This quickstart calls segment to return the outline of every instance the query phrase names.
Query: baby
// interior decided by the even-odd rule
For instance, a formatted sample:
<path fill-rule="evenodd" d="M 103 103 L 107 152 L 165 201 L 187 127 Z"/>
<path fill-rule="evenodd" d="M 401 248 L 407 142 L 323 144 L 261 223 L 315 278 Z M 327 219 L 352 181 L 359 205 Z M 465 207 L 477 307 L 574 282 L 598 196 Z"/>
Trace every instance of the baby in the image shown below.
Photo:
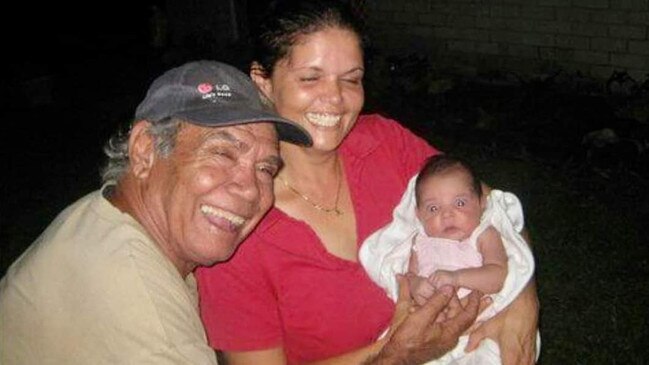
<path fill-rule="evenodd" d="M 411 293 L 415 301 L 421 304 L 439 287 L 446 285 L 458 287 L 458 296 L 462 297 L 472 290 L 478 290 L 491 296 L 492 304 L 478 316 L 478 321 L 485 321 L 506 307 L 521 292 L 532 276 L 534 269 L 534 259 L 528 245 L 520 234 L 524 224 L 523 213 L 519 200 L 514 194 L 494 189 L 486 196 L 482 195 L 481 183 L 469 165 L 462 160 L 448 155 L 439 155 L 430 158 L 416 176 L 411 178 L 402 199 L 393 212 L 393 221 L 371 234 L 363 243 L 359 253 L 359 259 L 371 278 L 384 289 L 393 300 L 398 298 L 398 285 L 395 275 L 407 273 Z M 484 364 L 497 365 L 502 363 L 498 346 L 492 339 L 484 339 L 476 350 L 469 353 L 464 352 L 469 335 L 463 335 L 454 349 L 439 359 L 431 361 L 429 365 L 453 364 L 458 365 Z M 537 334 L 537 350 L 541 339 Z"/>
<path fill-rule="evenodd" d="M 415 185 L 416 215 L 423 227 L 426 234 L 416 234 L 412 239 L 412 250 L 408 267 L 410 286 L 414 298 L 420 305 L 430 297 L 436 288 L 446 285 L 458 287 L 458 296 L 465 296 L 471 290 L 478 290 L 486 294 L 492 294 L 500 291 L 507 275 L 507 255 L 499 232 L 492 226 L 480 226 L 481 217 L 485 204 L 482 194 L 481 184 L 470 166 L 463 160 L 445 155 L 437 155 L 429 159 L 419 173 Z"/>

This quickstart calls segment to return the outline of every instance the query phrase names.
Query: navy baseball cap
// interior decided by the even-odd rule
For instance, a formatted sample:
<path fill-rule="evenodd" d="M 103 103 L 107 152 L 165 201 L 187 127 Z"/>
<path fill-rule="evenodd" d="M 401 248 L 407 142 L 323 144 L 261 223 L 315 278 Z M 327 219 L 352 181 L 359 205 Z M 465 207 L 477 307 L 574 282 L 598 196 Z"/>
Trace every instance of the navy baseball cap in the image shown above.
<path fill-rule="evenodd" d="M 194 124 L 211 127 L 217 127 L 260 122 L 271 122 L 275 124 L 279 140 L 301 145 L 308 146 L 312 145 L 312 139 L 303 127 L 278 115 L 263 104 L 260 98 L 260 92 L 248 76 L 234 67 L 220 62 L 203 60 L 190 62 L 165 72 L 152 83 L 144 99 L 136 109 L 135 120 L 146 120 L 153 122 L 170 117 L 178 118 Z"/>

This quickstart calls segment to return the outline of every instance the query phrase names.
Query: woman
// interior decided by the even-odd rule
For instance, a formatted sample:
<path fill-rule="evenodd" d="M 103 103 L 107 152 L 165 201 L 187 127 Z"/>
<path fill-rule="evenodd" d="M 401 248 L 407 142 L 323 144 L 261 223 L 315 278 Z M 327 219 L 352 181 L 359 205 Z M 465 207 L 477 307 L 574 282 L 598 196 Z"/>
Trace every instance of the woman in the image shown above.
<path fill-rule="evenodd" d="M 313 147 L 305 148 L 281 144 L 281 155 L 285 165 L 275 180 L 276 205 L 228 263 L 198 272 L 202 316 L 211 345 L 222 350 L 231 364 L 269 364 L 302 363 L 326 359 L 343 363 L 359 363 L 379 351 L 386 341 L 375 342 L 386 328 L 399 321 L 392 319 L 395 308 L 384 292 L 369 279 L 357 260 L 359 244 L 372 232 L 387 223 L 409 180 L 427 157 L 439 152 L 395 122 L 376 115 L 359 115 L 364 103 L 362 38 L 354 20 L 345 9 L 329 4 L 296 1 L 265 17 L 250 75 L 281 116 L 299 122 L 313 137 Z M 512 344 L 533 343 L 536 327 L 537 304 L 534 289 L 530 287 L 525 297 L 515 302 L 516 307 L 481 327 L 475 339 L 488 335 L 499 342 L 505 359 L 533 352 L 533 344 L 519 349 Z"/>

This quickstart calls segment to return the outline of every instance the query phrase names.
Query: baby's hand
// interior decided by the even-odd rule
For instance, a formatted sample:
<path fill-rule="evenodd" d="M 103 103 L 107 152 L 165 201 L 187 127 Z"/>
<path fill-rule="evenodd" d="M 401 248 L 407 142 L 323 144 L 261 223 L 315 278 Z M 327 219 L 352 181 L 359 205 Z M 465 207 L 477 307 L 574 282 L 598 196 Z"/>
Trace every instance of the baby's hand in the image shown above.
<path fill-rule="evenodd" d="M 422 305 L 426 303 L 428 299 L 432 296 L 435 291 L 435 287 L 425 277 L 417 276 L 413 274 L 408 275 L 409 284 L 411 295 L 415 301 L 418 305 Z"/>
<path fill-rule="evenodd" d="M 452 286 L 457 287 L 458 276 L 456 272 L 452 271 L 442 270 L 438 270 L 429 276 L 427 281 L 435 288 L 439 288 L 445 285 L 449 285 Z"/>

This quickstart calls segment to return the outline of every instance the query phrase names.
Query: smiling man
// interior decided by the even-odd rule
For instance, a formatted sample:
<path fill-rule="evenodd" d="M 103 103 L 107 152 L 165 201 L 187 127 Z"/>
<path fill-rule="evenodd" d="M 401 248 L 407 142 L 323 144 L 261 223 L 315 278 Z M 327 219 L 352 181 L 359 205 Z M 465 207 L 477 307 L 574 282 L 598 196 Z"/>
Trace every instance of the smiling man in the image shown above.
<path fill-rule="evenodd" d="M 197 266 L 206 266 L 228 259 L 273 203 L 273 178 L 281 166 L 277 139 L 309 146 L 311 139 L 303 129 L 263 108 L 257 90 L 246 76 L 229 65 L 201 60 L 172 69 L 155 80 L 136 112 L 135 120 L 128 134 L 115 136 L 105 148 L 109 159 L 104 172 L 104 186 L 76 202 L 63 211 L 34 243 L 10 268 L 0 283 L 0 364 L 92 364 L 114 363 L 189 364 L 216 364 L 214 352 L 207 344 L 198 314 L 196 285 L 192 272 Z"/>

